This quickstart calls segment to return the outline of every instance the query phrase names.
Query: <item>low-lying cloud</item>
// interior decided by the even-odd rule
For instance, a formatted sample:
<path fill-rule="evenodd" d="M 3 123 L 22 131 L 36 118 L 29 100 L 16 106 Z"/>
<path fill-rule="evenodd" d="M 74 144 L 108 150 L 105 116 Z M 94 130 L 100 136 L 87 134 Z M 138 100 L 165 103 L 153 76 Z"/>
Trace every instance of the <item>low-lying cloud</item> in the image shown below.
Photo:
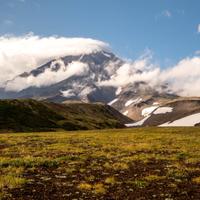
<path fill-rule="evenodd" d="M 0 37 L 0 87 L 3 87 L 5 82 L 8 81 L 6 85 L 6 90 L 10 90 L 19 91 L 31 86 L 39 87 L 46 86 L 53 84 L 68 78 L 74 75 L 85 75 L 88 73 L 89 67 L 86 63 L 74 62 L 66 66 L 59 57 L 71 55 L 89 54 L 96 51 L 106 50 L 110 49 L 107 43 L 97 40 L 81 38 L 49 37 L 41 37 L 33 35 L 26 35 L 21 37 L 4 36 Z M 131 62 L 126 62 L 119 67 L 112 75 L 109 80 L 96 83 L 99 85 L 107 85 L 117 87 L 125 86 L 127 84 L 142 81 L 149 83 L 153 87 L 158 87 L 166 83 L 168 84 L 170 90 L 175 93 L 184 96 L 200 96 L 200 91 L 199 87 L 200 83 L 200 54 L 193 55 L 195 56 L 183 59 L 175 65 L 166 69 L 164 69 L 154 64 L 149 57 L 143 57 Z M 28 77 L 13 78 L 16 76 L 26 71 L 27 72 L 54 58 L 58 58 L 52 65 L 50 69 L 46 69 L 44 72 L 36 77 L 32 75 Z M 60 65 L 60 69 L 56 72 L 52 69 L 56 63 Z M 63 91 L 63 96 L 75 95 L 68 91 Z M 112 63 L 110 63 L 110 68 L 113 68 Z M 105 70 L 109 70 L 107 66 Z"/>
<path fill-rule="evenodd" d="M 116 87 L 123 86 L 127 84 L 136 82 L 141 81 L 147 82 L 148 83 L 152 86 L 156 86 L 158 83 L 157 84 L 157 79 L 154 77 L 158 77 L 160 73 L 160 69 L 152 64 L 150 63 L 148 58 L 142 58 L 144 59 L 140 59 L 133 62 L 128 62 L 119 67 L 114 75 L 112 75 L 111 79 L 104 81 L 99 83 L 99 85 L 106 86 L 114 86 Z"/>
<path fill-rule="evenodd" d="M 189 57 L 182 60 L 176 65 L 173 67 L 166 70 L 162 71 L 159 77 L 160 81 L 168 83 L 171 90 L 176 93 L 182 96 L 200 96 L 200 57 L 194 56 L 196 57 L 189 58 Z"/>
<path fill-rule="evenodd" d="M 1 36 L 0 39 L 0 87 L 5 81 L 13 79 L 16 76 L 26 71 L 29 71 L 54 58 L 63 57 L 61 56 L 71 55 L 88 54 L 94 51 L 98 51 L 104 49 L 108 49 L 109 45 L 106 43 L 98 40 L 94 40 L 89 38 L 71 38 L 51 36 L 52 37 L 44 37 L 36 36 L 32 34 L 29 34 L 24 36 L 19 37 L 9 36 Z"/>
<path fill-rule="evenodd" d="M 11 81 L 8 81 L 6 85 L 5 90 L 10 91 L 20 91 L 31 86 L 39 87 L 53 85 L 51 84 L 57 83 L 66 79 L 67 79 L 72 76 L 77 75 L 82 75 L 87 74 L 87 73 L 89 69 L 87 64 L 85 63 L 77 62 L 73 62 L 69 64 L 66 66 L 62 60 L 57 60 L 53 62 L 52 63 L 50 67 L 50 68 L 45 69 L 45 71 L 37 76 L 35 76 L 31 75 L 27 77 L 18 77 Z M 59 64 L 60 68 L 56 71 L 52 70 L 56 64 Z"/>
<path fill-rule="evenodd" d="M 163 85 L 167 84 L 170 91 L 181 96 L 200 96 L 200 56 L 195 56 L 193 57 L 189 57 L 182 60 L 175 65 L 166 69 L 163 69 L 158 66 L 153 64 L 149 58 L 145 58 L 137 60 L 131 63 L 127 63 L 121 66 L 111 78 L 111 79 L 100 83 L 100 85 L 107 85 L 111 86 L 112 85 L 116 87 L 121 87 L 127 84 L 133 83 L 141 81 L 147 82 L 150 86 L 154 87 L 159 90 Z"/>

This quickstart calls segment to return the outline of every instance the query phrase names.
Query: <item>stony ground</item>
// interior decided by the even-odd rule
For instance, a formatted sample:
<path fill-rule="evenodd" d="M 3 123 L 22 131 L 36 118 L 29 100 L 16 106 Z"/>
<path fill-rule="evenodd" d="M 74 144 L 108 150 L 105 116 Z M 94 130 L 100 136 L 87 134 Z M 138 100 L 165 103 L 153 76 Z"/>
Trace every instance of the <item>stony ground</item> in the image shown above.
<path fill-rule="evenodd" d="M 193 199 L 200 200 L 200 128 L 136 128 L 134 129 L 94 131 L 44 133 L 35 133 L 1 134 L 0 137 L 0 199 L 32 200 L 55 199 L 131 199 L 145 200 L 158 199 L 169 200 L 182 199 L 186 200 Z"/>

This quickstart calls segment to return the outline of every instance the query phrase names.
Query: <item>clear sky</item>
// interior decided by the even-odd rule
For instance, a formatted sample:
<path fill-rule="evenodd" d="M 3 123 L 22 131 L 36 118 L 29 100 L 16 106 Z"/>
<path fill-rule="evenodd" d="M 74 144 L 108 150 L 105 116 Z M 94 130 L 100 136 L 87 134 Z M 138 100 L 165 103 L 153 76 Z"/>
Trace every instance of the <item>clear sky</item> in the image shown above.
<path fill-rule="evenodd" d="M 123 57 L 129 58 L 133 59 L 144 53 L 145 49 L 150 49 L 153 53 L 155 59 L 163 66 L 167 66 L 176 62 L 188 56 L 193 56 L 196 52 L 200 50 L 200 0 L 0 0 L 0 35 L 11 34 L 19 36 L 32 32 L 36 35 L 45 36 L 49 36 L 53 35 L 69 37 L 87 37 L 104 41 L 110 44 L 114 52 Z"/>

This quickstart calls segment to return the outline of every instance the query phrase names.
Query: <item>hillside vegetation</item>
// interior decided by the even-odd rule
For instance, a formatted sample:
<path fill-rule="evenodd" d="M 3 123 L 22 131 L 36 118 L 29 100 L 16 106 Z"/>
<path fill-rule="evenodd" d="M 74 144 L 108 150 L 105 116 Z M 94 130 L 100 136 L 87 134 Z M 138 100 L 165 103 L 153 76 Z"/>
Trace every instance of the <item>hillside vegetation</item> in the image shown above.
<path fill-rule="evenodd" d="M 92 129 L 115 128 L 120 128 L 124 127 L 124 123 L 131 121 L 130 119 L 124 116 L 109 106 L 102 104 L 97 104 L 75 103 L 59 104 L 32 100 L 26 99 L 28 100 L 0 100 L 0 131 L 2 132 L 13 131 L 17 132 L 24 131 L 43 131 L 66 130 L 85 130 Z"/>
<path fill-rule="evenodd" d="M 200 194 L 200 130 L 197 126 L 192 128 L 143 128 L 127 129 L 107 130 L 79 131 L 75 132 L 35 133 L 0 134 L 0 199 L 9 199 L 13 200 L 26 199 L 32 200 L 77 199 L 135 199 L 150 200 L 154 199 L 161 200 L 187 200 L 192 199 L 199 200 Z"/>

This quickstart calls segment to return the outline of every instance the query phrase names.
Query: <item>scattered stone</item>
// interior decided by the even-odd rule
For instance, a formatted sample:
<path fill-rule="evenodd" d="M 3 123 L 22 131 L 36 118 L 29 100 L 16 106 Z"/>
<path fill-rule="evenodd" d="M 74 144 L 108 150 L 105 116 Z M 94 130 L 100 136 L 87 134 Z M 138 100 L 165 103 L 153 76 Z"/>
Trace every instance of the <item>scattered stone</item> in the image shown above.
<path fill-rule="evenodd" d="M 55 175 L 56 178 L 63 179 L 68 178 L 64 175 Z"/>
<path fill-rule="evenodd" d="M 49 177 L 40 177 L 40 179 L 44 181 L 48 181 L 52 179 Z"/>

